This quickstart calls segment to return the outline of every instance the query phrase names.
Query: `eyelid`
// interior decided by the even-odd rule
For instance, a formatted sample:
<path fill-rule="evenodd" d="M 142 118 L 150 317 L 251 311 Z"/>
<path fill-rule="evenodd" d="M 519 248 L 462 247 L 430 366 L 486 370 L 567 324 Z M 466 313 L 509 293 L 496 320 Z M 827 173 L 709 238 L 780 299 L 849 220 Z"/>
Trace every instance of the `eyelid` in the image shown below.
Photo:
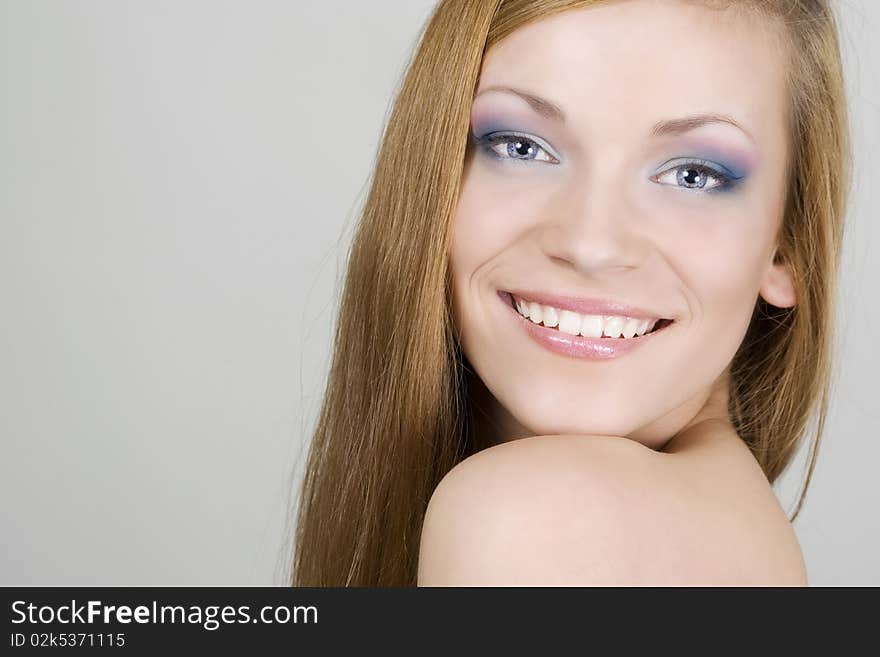
<path fill-rule="evenodd" d="M 493 141 L 504 141 L 502 137 L 520 137 L 528 139 L 534 142 L 558 162 L 549 162 L 546 164 L 555 164 L 561 161 L 560 157 L 556 152 L 546 141 L 541 138 L 528 133 L 512 130 L 496 130 L 474 138 L 479 143 L 484 144 Z M 501 159 L 509 159 L 513 161 L 526 162 L 531 160 L 517 160 L 513 158 L 498 158 Z"/>
<path fill-rule="evenodd" d="M 745 174 L 736 176 L 726 167 L 701 158 L 678 158 L 670 160 L 659 168 L 659 172 L 649 178 L 654 182 L 659 183 L 659 179 L 670 172 L 689 167 L 704 170 L 712 177 L 721 183 L 711 188 L 689 188 L 673 184 L 667 186 L 685 191 L 701 194 L 712 194 L 723 193 L 735 189 L 745 179 Z"/>
<path fill-rule="evenodd" d="M 713 169 L 724 176 L 732 180 L 738 180 L 744 177 L 736 175 L 726 167 L 715 162 L 701 158 L 691 157 L 692 158 L 685 157 L 683 158 L 675 158 L 664 163 L 658 168 L 657 173 L 662 173 L 672 168 L 690 164 L 700 165 L 709 169 Z"/>

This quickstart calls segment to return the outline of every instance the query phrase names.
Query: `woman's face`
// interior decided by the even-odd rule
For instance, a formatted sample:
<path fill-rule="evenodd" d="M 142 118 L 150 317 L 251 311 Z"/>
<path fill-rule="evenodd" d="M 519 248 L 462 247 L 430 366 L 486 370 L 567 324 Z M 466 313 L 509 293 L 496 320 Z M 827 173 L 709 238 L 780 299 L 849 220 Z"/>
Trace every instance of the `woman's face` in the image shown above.
<path fill-rule="evenodd" d="M 745 335 L 758 295 L 780 308 L 796 303 L 788 270 L 773 259 L 785 198 L 786 136 L 785 56 L 781 27 L 767 20 L 711 10 L 691 2 L 627 0 L 567 11 L 525 26 L 491 48 L 485 57 L 472 108 L 471 136 L 450 255 L 456 328 L 464 353 L 493 397 L 491 411 L 500 429 L 494 443 L 530 435 L 583 433 L 626 436 L 657 449 L 695 417 L 717 381 L 724 381 L 728 365 Z M 588 337 L 643 329 L 637 320 L 627 331 L 627 317 L 673 320 L 645 337 Z M 511 306 L 509 291 L 541 305 L 541 317 L 524 318 Z M 572 354 L 571 340 L 588 345 Z"/>

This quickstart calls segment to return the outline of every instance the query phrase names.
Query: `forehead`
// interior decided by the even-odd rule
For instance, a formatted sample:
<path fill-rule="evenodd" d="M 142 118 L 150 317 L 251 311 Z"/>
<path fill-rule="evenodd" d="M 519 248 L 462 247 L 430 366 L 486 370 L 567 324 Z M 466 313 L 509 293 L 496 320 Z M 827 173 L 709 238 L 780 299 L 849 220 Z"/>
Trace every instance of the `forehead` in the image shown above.
<path fill-rule="evenodd" d="M 598 129 L 607 139 L 619 139 L 643 129 L 646 134 L 656 121 L 703 112 L 733 116 L 759 143 L 779 136 L 786 112 L 784 31 L 779 23 L 762 14 L 712 9 L 699 2 L 676 0 L 613 0 L 592 6 L 565 11 L 525 25 L 492 46 L 484 58 L 477 92 L 492 86 L 511 86 L 544 97 L 562 107 L 567 123 L 591 136 Z"/>

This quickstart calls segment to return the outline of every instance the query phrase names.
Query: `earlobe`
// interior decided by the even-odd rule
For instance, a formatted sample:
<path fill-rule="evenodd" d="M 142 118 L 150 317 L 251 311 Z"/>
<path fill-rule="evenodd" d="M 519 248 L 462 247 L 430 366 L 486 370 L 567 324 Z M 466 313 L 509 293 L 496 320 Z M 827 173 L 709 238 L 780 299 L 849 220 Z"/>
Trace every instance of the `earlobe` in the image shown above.
<path fill-rule="evenodd" d="M 781 308 L 787 308 L 795 306 L 797 302 L 797 297 L 790 268 L 786 261 L 775 254 L 764 275 L 760 289 L 760 296 L 771 305 Z"/>

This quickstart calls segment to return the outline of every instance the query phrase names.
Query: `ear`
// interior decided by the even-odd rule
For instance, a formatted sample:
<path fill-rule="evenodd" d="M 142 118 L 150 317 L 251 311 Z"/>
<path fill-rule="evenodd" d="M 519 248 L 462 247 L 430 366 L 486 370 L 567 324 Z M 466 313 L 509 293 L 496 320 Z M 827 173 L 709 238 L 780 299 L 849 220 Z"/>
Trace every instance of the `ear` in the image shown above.
<path fill-rule="evenodd" d="M 797 300 L 791 270 L 787 262 L 779 256 L 778 252 L 774 252 L 773 257 L 764 274 L 759 291 L 761 297 L 771 305 L 781 308 L 795 307 Z"/>

